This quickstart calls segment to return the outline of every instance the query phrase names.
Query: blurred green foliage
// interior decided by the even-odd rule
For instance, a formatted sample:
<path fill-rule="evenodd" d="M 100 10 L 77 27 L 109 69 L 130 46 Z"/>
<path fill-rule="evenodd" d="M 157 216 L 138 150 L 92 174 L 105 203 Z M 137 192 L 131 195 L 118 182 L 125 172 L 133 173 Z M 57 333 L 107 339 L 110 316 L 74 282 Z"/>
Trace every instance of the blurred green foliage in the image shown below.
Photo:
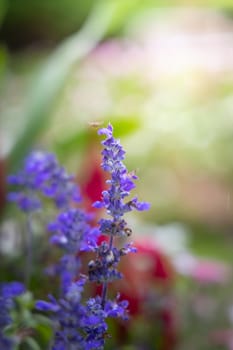
<path fill-rule="evenodd" d="M 47 348 L 47 347 L 52 335 L 51 321 L 46 317 L 34 311 L 34 303 L 33 296 L 30 292 L 26 292 L 15 299 L 16 307 L 12 310 L 11 314 L 12 320 L 12 324 L 7 327 L 5 334 L 8 336 L 13 336 L 15 340 L 15 350 L 38 350 Z"/>

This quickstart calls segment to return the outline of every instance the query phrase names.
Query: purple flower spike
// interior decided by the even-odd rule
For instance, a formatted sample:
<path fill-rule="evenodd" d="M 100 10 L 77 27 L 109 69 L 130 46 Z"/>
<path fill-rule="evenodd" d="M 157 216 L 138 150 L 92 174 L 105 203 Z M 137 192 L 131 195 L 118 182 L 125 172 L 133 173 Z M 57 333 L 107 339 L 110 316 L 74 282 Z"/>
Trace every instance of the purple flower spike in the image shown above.
<path fill-rule="evenodd" d="M 112 217 L 111 221 L 107 219 L 102 219 L 100 223 L 100 229 L 103 234 L 111 234 L 115 236 L 118 232 L 120 236 L 126 227 L 126 223 L 122 221 L 122 218 L 125 213 L 136 209 L 139 211 L 148 210 L 150 206 L 145 202 L 140 202 L 136 197 L 125 203 L 125 199 L 135 187 L 134 181 L 138 178 L 133 172 L 129 173 L 122 161 L 124 158 L 125 152 L 120 144 L 120 142 L 113 137 L 113 129 L 110 123 L 107 128 L 100 129 L 98 133 L 107 137 L 102 143 L 104 147 L 102 154 L 103 158 L 102 165 L 103 169 L 111 174 L 111 178 L 106 181 L 109 186 L 109 189 L 102 192 L 102 200 L 94 203 L 93 206 L 97 208 L 105 208 L 108 214 Z M 110 227 L 112 222 L 112 228 Z"/>
<path fill-rule="evenodd" d="M 89 270 L 89 281 L 95 281 L 102 284 L 102 291 L 101 304 L 104 309 L 108 306 L 108 315 L 112 317 L 123 317 L 123 306 L 120 308 L 108 301 L 107 296 L 107 289 L 108 283 L 116 279 L 122 278 L 122 274 L 116 269 L 121 257 L 136 250 L 131 244 L 127 244 L 121 249 L 114 246 L 114 240 L 118 237 L 127 237 L 132 233 L 126 222 L 123 218 L 124 214 L 133 210 L 141 211 L 149 209 L 149 204 L 145 202 L 139 202 L 136 196 L 130 200 L 126 200 L 130 193 L 135 187 L 134 181 L 138 178 L 133 172 L 129 173 L 123 162 L 125 156 L 125 152 L 122 147 L 119 140 L 116 140 L 113 136 L 113 128 L 110 123 L 106 128 L 99 129 L 98 135 L 105 135 L 106 137 L 102 144 L 104 148 L 102 152 L 102 168 L 111 175 L 107 181 L 108 189 L 102 192 L 102 199 L 92 205 L 97 208 L 105 208 L 106 211 L 110 218 L 102 218 L 99 222 L 100 232 L 104 235 L 110 236 L 109 243 L 104 242 L 98 247 L 96 259 L 90 261 L 88 266 Z"/>

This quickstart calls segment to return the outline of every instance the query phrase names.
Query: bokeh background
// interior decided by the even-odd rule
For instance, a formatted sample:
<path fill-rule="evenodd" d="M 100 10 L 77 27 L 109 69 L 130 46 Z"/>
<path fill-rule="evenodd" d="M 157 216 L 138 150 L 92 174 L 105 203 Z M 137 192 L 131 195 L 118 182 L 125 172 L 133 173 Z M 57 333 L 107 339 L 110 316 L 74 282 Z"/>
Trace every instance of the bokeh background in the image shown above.
<path fill-rule="evenodd" d="M 133 316 L 136 321 L 131 325 L 128 349 L 133 349 L 139 344 L 149 349 L 173 349 L 184 350 L 233 349 L 233 281 L 232 277 L 233 241 L 233 5 L 231 0 L 196 1 L 116 0 L 4 0 L 0 0 L 0 162 L 1 246 L 2 266 L 0 278 L 9 280 L 17 275 L 14 264 L 23 260 L 16 228 L 21 219 L 6 202 L 6 175 L 18 169 L 29 151 L 36 147 L 55 152 L 60 160 L 77 178 L 82 185 L 99 160 L 100 149 L 95 127 L 111 122 L 127 153 L 126 165 L 138 174 L 137 192 L 139 197 L 151 203 L 151 209 L 147 213 L 129 217 L 136 239 L 143 246 L 140 266 L 128 264 L 124 268 L 134 270 L 136 287 L 140 289 L 142 279 L 148 279 L 148 290 L 154 310 L 153 315 Z M 155 339 L 149 341 L 159 328 L 160 317 L 165 331 L 158 331 Z M 143 317 L 151 321 L 152 329 L 146 329 Z M 163 274 L 157 266 L 170 264 Z M 144 275 L 151 267 L 153 274 Z M 161 315 L 158 310 L 163 309 L 167 311 Z M 33 283 L 38 286 L 35 274 Z M 113 338 L 110 348 L 115 347 Z"/>

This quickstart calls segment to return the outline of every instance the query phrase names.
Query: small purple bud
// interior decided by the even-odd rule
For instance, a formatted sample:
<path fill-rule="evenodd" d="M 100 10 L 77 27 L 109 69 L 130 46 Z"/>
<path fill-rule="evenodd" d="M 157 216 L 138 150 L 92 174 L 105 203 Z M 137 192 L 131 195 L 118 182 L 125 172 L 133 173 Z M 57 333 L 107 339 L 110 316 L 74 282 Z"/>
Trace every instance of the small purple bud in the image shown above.
<path fill-rule="evenodd" d="M 60 306 L 58 304 L 50 303 L 52 302 L 47 302 L 42 300 L 38 300 L 35 305 L 36 309 L 43 311 L 59 312 L 58 311 L 60 310 Z"/>

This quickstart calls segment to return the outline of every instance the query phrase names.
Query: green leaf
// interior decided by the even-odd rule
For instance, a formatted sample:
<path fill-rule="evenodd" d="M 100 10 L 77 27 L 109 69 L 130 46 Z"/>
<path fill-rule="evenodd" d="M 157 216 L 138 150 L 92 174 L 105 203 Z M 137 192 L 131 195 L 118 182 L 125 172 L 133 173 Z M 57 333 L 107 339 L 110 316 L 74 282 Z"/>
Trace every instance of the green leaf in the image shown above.
<path fill-rule="evenodd" d="M 51 339 L 53 335 L 53 332 L 51 324 L 50 326 L 43 324 L 38 324 L 38 326 L 36 328 L 36 337 L 42 346 L 43 343 L 44 345 L 48 343 Z"/>
<path fill-rule="evenodd" d="M 24 342 L 25 343 L 28 345 L 29 345 L 29 349 L 32 350 L 41 350 L 40 346 L 38 344 L 35 339 L 34 339 L 30 337 L 29 337 L 25 339 Z"/>
<path fill-rule="evenodd" d="M 34 319 L 35 319 L 37 323 L 44 325 L 52 326 L 50 325 L 52 325 L 52 321 L 50 320 L 51 319 L 41 314 L 34 314 Z"/>
<path fill-rule="evenodd" d="M 32 309 L 34 305 L 34 303 L 33 296 L 31 292 L 28 291 L 24 293 L 16 298 L 16 300 L 20 306 L 21 307 Z"/>
<path fill-rule="evenodd" d="M 117 116 L 109 116 L 109 120 L 114 120 L 114 132 L 117 137 L 127 136 L 128 135 L 134 132 L 140 128 L 141 126 L 142 121 L 140 117 L 134 116 L 129 116 L 119 115 Z"/>
<path fill-rule="evenodd" d="M 87 129 L 86 131 L 85 129 L 78 132 L 73 135 L 69 135 L 68 137 L 63 140 L 56 143 L 55 142 L 54 148 L 55 152 L 61 160 L 66 159 L 68 155 L 73 154 L 71 153 L 75 150 L 82 151 L 85 147 L 88 141 L 88 136 Z"/>

